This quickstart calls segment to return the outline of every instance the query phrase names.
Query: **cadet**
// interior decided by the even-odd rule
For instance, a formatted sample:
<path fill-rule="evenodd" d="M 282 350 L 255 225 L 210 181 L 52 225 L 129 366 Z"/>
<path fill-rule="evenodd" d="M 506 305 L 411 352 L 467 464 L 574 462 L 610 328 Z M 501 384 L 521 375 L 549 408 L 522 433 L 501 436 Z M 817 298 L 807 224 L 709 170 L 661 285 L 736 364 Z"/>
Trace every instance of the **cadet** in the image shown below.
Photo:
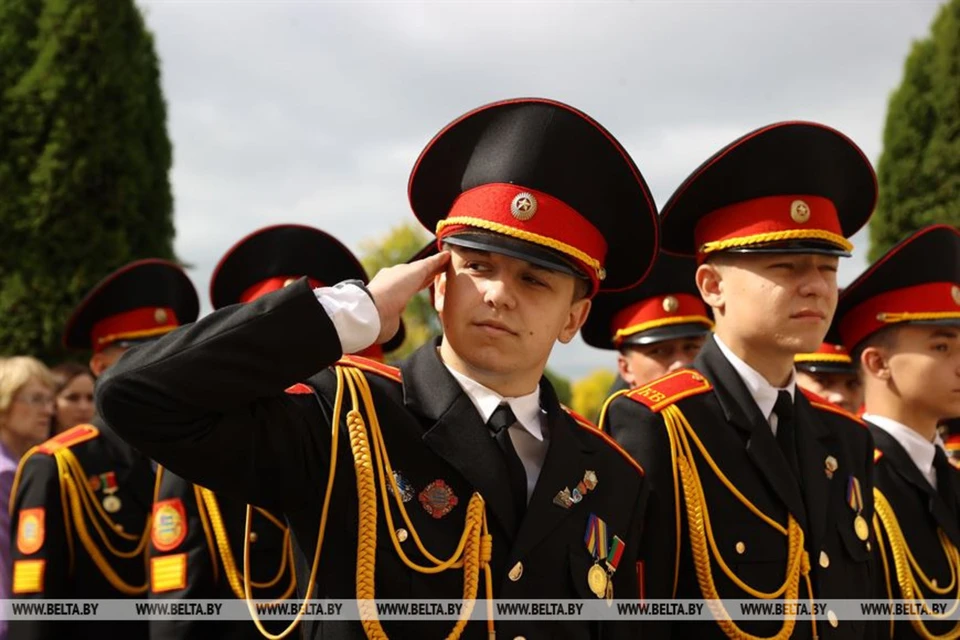
<path fill-rule="evenodd" d="M 73 427 L 29 451 L 21 461 L 13 487 L 12 530 L 17 532 L 14 548 L 13 593 L 16 598 L 83 600 L 135 598 L 146 597 L 145 548 L 149 534 L 154 475 L 150 460 L 121 439 L 96 416 L 92 424 Z M 89 364 L 95 375 L 100 376 L 133 344 L 149 340 L 197 318 L 199 307 L 197 293 L 185 273 L 170 261 L 151 259 L 131 263 L 105 278 L 82 300 L 66 324 L 63 342 L 67 348 L 94 351 Z M 10 624 L 9 638 L 147 638 L 147 622 L 81 622 L 23 621 Z"/>
<path fill-rule="evenodd" d="M 853 362 L 849 353 L 832 327 L 826 339 L 815 352 L 799 354 L 795 355 L 795 365 L 797 372 L 797 384 L 802 388 L 817 394 L 851 413 L 861 414 L 864 392 L 858 365 Z"/>
<path fill-rule="evenodd" d="M 715 335 L 705 343 L 693 366 L 612 399 L 600 423 L 642 464 L 651 492 L 641 557 L 648 598 L 767 599 L 865 598 L 870 594 L 871 440 L 863 425 L 834 405 L 796 392 L 794 354 L 812 351 L 824 340 L 836 305 L 838 257 L 852 250 L 848 238 L 868 220 L 877 198 L 874 172 L 859 148 L 842 134 L 815 123 L 789 122 L 766 126 L 735 141 L 706 161 L 679 188 L 661 213 L 664 251 L 697 256 L 701 264 L 696 273 L 697 287 L 716 318 Z M 713 610 L 715 622 L 664 626 L 662 632 L 677 637 L 740 637 L 744 633 L 777 638 L 812 636 L 815 623 L 820 637 L 863 637 L 864 622 L 840 621 L 832 610 L 816 618 L 791 616 L 775 621 L 725 619 L 725 612 Z"/>
<path fill-rule="evenodd" d="M 600 349 L 615 349 L 619 351 L 617 362 L 619 376 L 626 388 L 635 388 L 676 370 L 690 365 L 710 333 L 713 323 L 696 287 L 694 276 L 697 264 L 694 259 L 661 253 L 652 270 L 642 285 L 624 291 L 601 294 L 596 297 L 588 319 L 581 332 L 585 343 Z"/>
<path fill-rule="evenodd" d="M 409 194 L 413 211 L 447 249 L 436 256 L 380 271 L 365 290 L 357 282 L 314 288 L 304 279 L 248 304 L 223 308 L 192 326 L 130 354 L 100 386 L 98 400 L 104 415 L 132 442 L 193 481 L 243 501 L 284 512 L 296 539 L 300 592 L 319 598 L 514 599 L 637 599 L 636 564 L 645 498 L 642 470 L 597 429 L 563 410 L 543 372 L 554 343 L 573 340 L 598 289 L 630 287 L 643 277 L 657 252 L 656 210 L 643 179 L 626 152 L 598 123 L 571 107 L 542 99 L 519 99 L 484 106 L 449 124 L 423 151 L 410 177 Z M 408 299 L 433 282 L 444 337 L 423 346 L 397 370 L 362 358 L 337 359 L 393 336 Z M 575 620 L 563 623 L 488 619 L 488 623 L 457 624 L 452 634 L 486 638 L 494 626 L 504 637 L 636 637 L 637 625 Z M 370 619 L 361 623 L 319 621 L 306 637 L 378 635 L 436 637 L 447 634 L 455 624 Z"/>
<path fill-rule="evenodd" d="M 258 600 L 288 599 L 294 593 L 296 582 L 292 543 L 282 514 L 252 507 L 250 531 L 246 531 L 246 504 L 193 484 L 160 466 L 154 500 L 153 534 L 148 549 L 151 599 L 245 599 L 243 560 L 245 539 L 250 545 L 251 595 Z M 213 272 L 210 288 L 213 309 L 249 302 L 306 276 L 312 287 L 350 279 L 368 280 L 358 259 L 335 238 L 313 227 L 285 224 L 263 228 L 242 239 L 225 254 Z M 212 621 L 167 619 L 151 621 L 151 639 L 226 638 L 263 638 L 252 621 Z M 381 346 L 375 344 L 363 355 L 382 360 Z M 265 627 L 278 634 L 287 624 L 277 619 Z M 397 346 L 402 340 L 402 330 L 392 342 Z"/>
<path fill-rule="evenodd" d="M 958 606 L 960 563 L 960 473 L 950 464 L 937 430 L 940 420 L 960 414 L 960 267 L 960 235 L 952 226 L 938 225 L 923 229 L 896 245 L 844 291 L 837 312 L 841 337 L 864 371 L 866 420 L 877 448 L 874 458 L 875 499 L 879 565 L 877 576 L 879 597 L 901 600 L 947 600 Z M 914 618 L 884 625 L 887 637 L 903 638 L 960 637 L 960 622 Z"/>

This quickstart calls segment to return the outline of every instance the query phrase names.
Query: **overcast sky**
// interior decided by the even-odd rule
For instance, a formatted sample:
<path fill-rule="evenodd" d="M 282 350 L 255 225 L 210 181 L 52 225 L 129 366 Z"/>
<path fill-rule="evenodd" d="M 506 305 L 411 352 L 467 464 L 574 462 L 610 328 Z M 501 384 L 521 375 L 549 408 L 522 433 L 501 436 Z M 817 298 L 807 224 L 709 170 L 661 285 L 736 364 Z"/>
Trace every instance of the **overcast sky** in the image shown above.
<path fill-rule="evenodd" d="M 716 149 L 749 130 L 782 119 L 808 119 L 822 122 L 849 134 L 875 163 L 879 157 L 888 95 L 901 79 L 903 62 L 913 40 L 925 36 L 940 2 L 919 0 L 872 1 L 528 2 L 389 2 L 165 1 L 141 2 L 158 47 L 174 152 L 173 172 L 178 256 L 188 264 L 207 310 L 210 272 L 222 254 L 241 236 L 268 223 L 296 222 L 315 225 L 354 247 L 412 218 L 406 196 L 407 177 L 418 153 L 435 132 L 464 112 L 492 100 L 522 96 L 547 97 L 571 103 L 602 123 L 628 148 L 661 207 L 678 184 Z M 586 347 L 580 339 L 556 349 L 550 363 L 559 372 L 575 378 L 614 362 L 611 354 Z M 842 265 L 841 284 L 848 282 L 864 267 L 865 233 L 855 238 L 860 254 Z"/>

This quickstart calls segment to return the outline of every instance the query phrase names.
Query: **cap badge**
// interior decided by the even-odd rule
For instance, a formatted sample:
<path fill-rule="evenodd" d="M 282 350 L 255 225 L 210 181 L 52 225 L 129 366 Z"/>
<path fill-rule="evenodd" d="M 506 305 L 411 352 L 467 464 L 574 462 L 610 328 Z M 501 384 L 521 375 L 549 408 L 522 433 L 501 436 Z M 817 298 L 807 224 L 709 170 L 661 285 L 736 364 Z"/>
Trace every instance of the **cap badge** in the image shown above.
<path fill-rule="evenodd" d="M 951 290 L 952 297 L 955 304 L 960 305 L 960 286 L 954 285 Z"/>
<path fill-rule="evenodd" d="M 798 224 L 803 224 L 809 221 L 811 213 L 809 206 L 804 200 L 794 200 L 791 204 L 790 211 L 791 219 Z"/>
<path fill-rule="evenodd" d="M 154 319 L 157 324 L 161 324 L 167 321 L 167 314 L 165 310 L 161 308 L 157 308 L 154 313 Z"/>
<path fill-rule="evenodd" d="M 290 277 L 292 278 L 287 278 L 283 283 L 283 287 L 285 287 L 289 286 L 297 281 L 297 280 L 298 279 Z"/>
<path fill-rule="evenodd" d="M 675 296 L 669 295 L 663 299 L 662 306 L 663 310 L 668 313 L 673 313 L 677 311 L 679 307 L 679 301 Z"/>
<path fill-rule="evenodd" d="M 537 213 L 538 204 L 535 196 L 528 192 L 521 192 L 515 196 L 511 204 L 511 213 L 514 218 L 521 221 L 526 221 L 532 218 Z"/>

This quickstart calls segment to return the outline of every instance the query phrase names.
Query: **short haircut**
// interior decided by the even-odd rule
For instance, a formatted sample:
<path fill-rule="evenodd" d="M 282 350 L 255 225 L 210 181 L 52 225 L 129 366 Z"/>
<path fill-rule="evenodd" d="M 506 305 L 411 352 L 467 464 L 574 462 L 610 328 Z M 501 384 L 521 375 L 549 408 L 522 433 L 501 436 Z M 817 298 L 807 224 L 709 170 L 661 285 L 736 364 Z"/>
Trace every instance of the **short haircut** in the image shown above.
<path fill-rule="evenodd" d="M 16 356 L 0 360 L 0 413 L 6 413 L 10 407 L 16 394 L 34 378 L 53 392 L 55 386 L 55 381 L 49 369 L 41 362 L 35 358 L 28 356 Z"/>
<path fill-rule="evenodd" d="M 871 334 L 857 345 L 853 350 L 851 354 L 852 361 L 859 366 L 861 362 L 862 356 L 865 350 L 872 347 L 886 349 L 891 349 L 896 347 L 899 330 L 903 325 L 892 325 L 881 329 Z"/>

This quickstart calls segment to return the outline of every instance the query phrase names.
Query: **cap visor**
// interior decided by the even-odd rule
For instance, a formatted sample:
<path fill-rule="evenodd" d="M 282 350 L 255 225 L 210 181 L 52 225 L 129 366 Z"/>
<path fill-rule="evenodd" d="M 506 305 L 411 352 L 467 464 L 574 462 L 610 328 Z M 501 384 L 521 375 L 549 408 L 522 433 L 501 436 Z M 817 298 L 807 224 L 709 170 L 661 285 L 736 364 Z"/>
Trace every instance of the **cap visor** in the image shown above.
<path fill-rule="evenodd" d="M 538 246 L 534 244 L 502 235 L 489 233 L 474 233 L 466 232 L 444 237 L 443 242 L 457 246 L 500 254 L 525 261 L 544 268 L 588 280 L 587 276 L 553 251 Z"/>

